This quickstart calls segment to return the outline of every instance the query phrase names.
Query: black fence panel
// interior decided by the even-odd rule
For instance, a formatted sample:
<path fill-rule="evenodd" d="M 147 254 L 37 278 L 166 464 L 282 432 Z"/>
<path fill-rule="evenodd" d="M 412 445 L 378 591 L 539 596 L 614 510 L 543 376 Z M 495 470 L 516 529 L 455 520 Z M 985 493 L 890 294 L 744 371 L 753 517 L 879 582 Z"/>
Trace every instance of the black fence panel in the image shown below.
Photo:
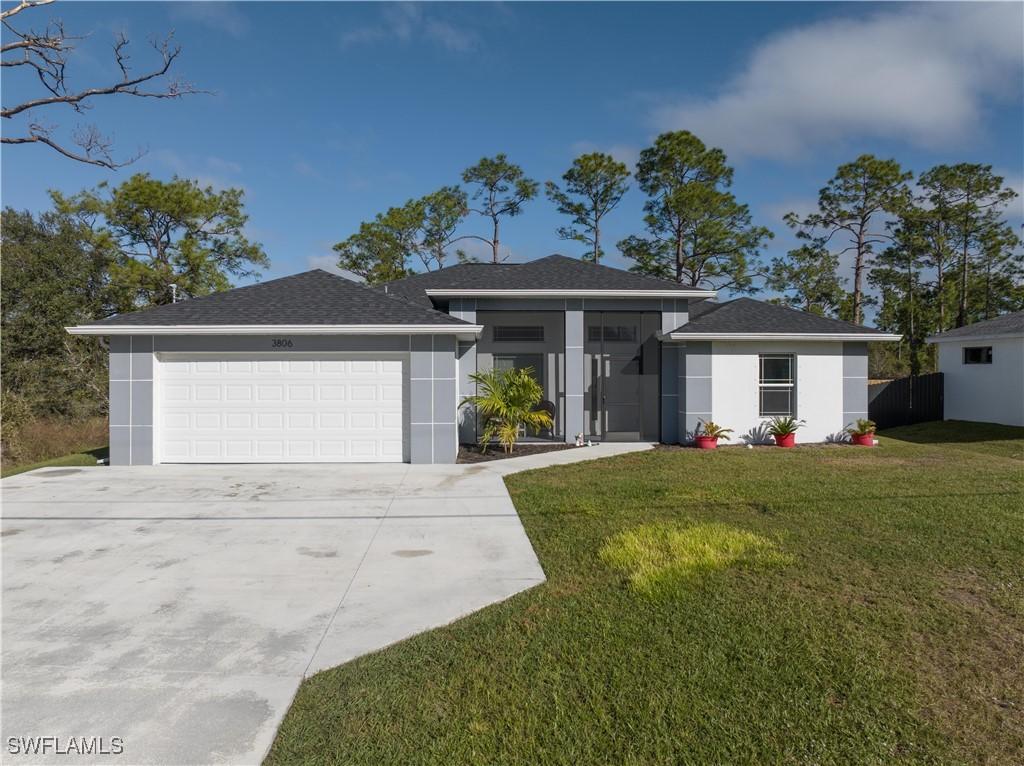
<path fill-rule="evenodd" d="M 934 373 L 925 375 L 909 377 L 868 386 L 868 417 L 877 424 L 878 430 L 929 421 L 942 420 L 944 416 L 943 381 L 943 373 Z"/>

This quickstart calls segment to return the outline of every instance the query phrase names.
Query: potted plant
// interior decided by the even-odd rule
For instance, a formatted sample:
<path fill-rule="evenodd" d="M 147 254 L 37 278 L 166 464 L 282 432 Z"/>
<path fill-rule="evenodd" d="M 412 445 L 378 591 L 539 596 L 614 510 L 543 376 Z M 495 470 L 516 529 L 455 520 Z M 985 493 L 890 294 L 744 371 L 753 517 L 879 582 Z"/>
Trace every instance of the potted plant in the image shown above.
<path fill-rule="evenodd" d="M 772 435 L 777 446 L 781 447 L 790 448 L 795 446 L 796 431 L 805 424 L 805 421 L 796 419 L 790 416 L 783 417 L 772 417 L 768 425 L 768 433 Z"/>
<path fill-rule="evenodd" d="M 696 446 L 700 449 L 717 449 L 717 444 L 719 438 L 726 438 L 732 433 L 732 429 L 724 428 L 710 421 L 699 421 L 699 425 L 695 434 Z"/>
<path fill-rule="evenodd" d="M 481 453 L 485 453 L 489 444 L 496 440 L 508 455 L 512 452 L 521 430 L 529 429 L 540 430 L 553 427 L 553 419 L 548 411 L 539 408 L 543 395 L 543 389 L 536 380 L 532 368 L 493 370 L 474 373 L 468 377 L 477 385 L 477 393 L 464 399 L 459 405 L 473 405 L 482 420 L 482 432 L 480 436 Z"/>
<path fill-rule="evenodd" d="M 857 419 L 855 426 L 850 426 L 845 429 L 851 438 L 852 444 L 862 446 L 874 447 L 874 436 L 876 429 L 876 423 L 868 419 Z"/>

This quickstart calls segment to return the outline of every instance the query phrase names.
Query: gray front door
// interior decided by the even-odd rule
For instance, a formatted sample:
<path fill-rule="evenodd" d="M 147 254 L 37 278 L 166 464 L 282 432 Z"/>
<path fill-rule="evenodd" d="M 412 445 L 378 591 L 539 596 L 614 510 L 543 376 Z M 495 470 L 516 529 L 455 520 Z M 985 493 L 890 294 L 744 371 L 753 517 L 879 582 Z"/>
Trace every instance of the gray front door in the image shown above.
<path fill-rule="evenodd" d="M 609 441 L 640 441 L 643 428 L 642 395 L 643 323 L 641 313 L 613 312 L 586 312 L 585 332 L 587 420 L 588 436 Z"/>

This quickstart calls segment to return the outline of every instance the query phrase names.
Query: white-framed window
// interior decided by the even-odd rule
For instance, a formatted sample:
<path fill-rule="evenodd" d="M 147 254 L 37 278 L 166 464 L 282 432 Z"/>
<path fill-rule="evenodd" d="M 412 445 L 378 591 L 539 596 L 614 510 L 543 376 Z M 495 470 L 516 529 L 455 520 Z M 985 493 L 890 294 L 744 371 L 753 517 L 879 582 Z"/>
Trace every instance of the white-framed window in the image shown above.
<path fill-rule="evenodd" d="M 963 364 L 992 364 L 993 360 L 992 346 L 985 346 L 981 347 L 963 347 Z"/>
<path fill-rule="evenodd" d="M 795 384 L 795 356 L 790 354 L 761 354 L 759 358 L 759 414 L 764 417 L 796 415 Z"/>

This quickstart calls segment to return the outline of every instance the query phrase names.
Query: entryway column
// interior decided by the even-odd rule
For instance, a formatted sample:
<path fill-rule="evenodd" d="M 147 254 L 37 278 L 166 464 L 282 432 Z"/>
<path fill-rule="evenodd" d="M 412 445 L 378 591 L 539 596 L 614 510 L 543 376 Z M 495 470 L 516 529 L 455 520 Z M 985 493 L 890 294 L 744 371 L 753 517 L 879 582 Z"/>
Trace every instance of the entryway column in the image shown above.
<path fill-rule="evenodd" d="M 584 391 L 584 321 L 583 300 L 566 300 L 565 321 L 565 430 L 564 437 L 566 442 L 573 442 L 577 434 L 585 432 Z"/>

